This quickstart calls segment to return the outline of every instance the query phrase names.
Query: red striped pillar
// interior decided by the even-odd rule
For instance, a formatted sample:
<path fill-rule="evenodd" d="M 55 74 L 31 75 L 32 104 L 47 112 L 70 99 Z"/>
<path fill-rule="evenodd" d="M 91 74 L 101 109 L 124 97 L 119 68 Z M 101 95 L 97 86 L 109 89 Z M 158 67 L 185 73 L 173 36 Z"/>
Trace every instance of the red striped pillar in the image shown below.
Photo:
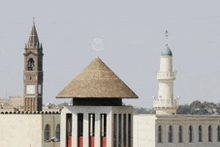
<path fill-rule="evenodd" d="M 95 137 L 91 137 L 90 144 L 91 142 L 91 147 L 95 147 Z"/>
<path fill-rule="evenodd" d="M 107 147 L 107 138 L 105 137 L 103 137 L 102 147 Z"/>
<path fill-rule="evenodd" d="M 68 137 L 68 147 L 72 147 L 72 137 Z"/>
<path fill-rule="evenodd" d="M 79 147 L 83 147 L 83 137 L 79 137 Z"/>

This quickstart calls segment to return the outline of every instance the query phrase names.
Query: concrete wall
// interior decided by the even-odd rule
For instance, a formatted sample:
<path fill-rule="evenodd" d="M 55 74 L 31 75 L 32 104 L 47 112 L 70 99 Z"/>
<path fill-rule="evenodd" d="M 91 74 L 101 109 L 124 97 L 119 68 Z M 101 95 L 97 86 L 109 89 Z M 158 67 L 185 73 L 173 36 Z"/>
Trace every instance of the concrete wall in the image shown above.
<path fill-rule="evenodd" d="M 134 115 L 133 127 L 134 129 L 134 147 L 155 147 L 155 140 L 156 142 L 155 133 L 155 122 L 156 118 L 155 115 L 150 115 L 140 114 L 138 115 Z"/>
<path fill-rule="evenodd" d="M 172 116 L 158 115 L 146 115 L 142 114 L 144 115 L 134 115 L 134 147 L 189 147 L 193 146 L 204 147 L 213 147 L 220 146 L 220 142 L 217 141 L 217 128 L 220 124 L 220 116 L 207 116 L 185 115 L 176 115 Z M 172 126 L 173 130 L 173 140 L 172 142 L 168 142 L 168 138 L 169 126 Z M 189 128 L 190 124 L 193 128 L 193 141 L 189 143 Z M 198 142 L 198 128 L 201 124 L 202 128 L 202 142 Z M 162 128 L 162 141 L 160 144 L 158 141 L 158 127 L 161 126 Z M 212 128 L 212 140 L 210 143 L 208 140 L 208 128 L 211 124 Z M 180 124 L 182 127 L 183 142 L 179 142 L 179 128 Z"/>
<path fill-rule="evenodd" d="M 60 115 L 58 114 L 0 114 L 0 147 L 41 147 L 44 141 L 44 128 L 47 123 L 51 125 L 49 126 L 54 126 L 60 122 Z M 48 143 L 44 146 L 47 147 L 59 147 L 59 143 Z M 52 127 L 51 132 L 54 133 L 54 127 Z"/>
<path fill-rule="evenodd" d="M 56 135 L 56 128 L 59 123 L 60 125 L 60 114 L 45 114 L 43 115 L 42 116 L 42 142 L 44 142 L 44 136 L 45 138 L 44 130 L 46 125 L 49 124 L 50 128 L 50 138 L 55 137 Z M 47 144 L 46 142 L 44 146 L 47 147 L 60 147 L 60 142 L 48 142 Z"/>
<path fill-rule="evenodd" d="M 10 101 L 10 104 L 12 108 L 20 108 L 18 107 L 23 106 L 23 97 L 9 97 Z"/>
<path fill-rule="evenodd" d="M 166 146 L 169 147 L 173 146 L 184 147 L 198 146 L 205 147 L 213 147 L 220 146 L 220 142 L 217 142 L 217 128 L 219 124 L 220 126 L 220 116 L 206 116 L 186 115 L 175 115 L 177 116 L 164 117 L 166 116 L 160 117 L 158 115 L 156 122 L 156 127 L 157 129 L 160 124 L 163 128 L 163 142 L 161 143 L 156 142 L 156 146 L 158 147 L 162 147 Z M 173 126 L 173 140 L 170 144 L 168 141 L 168 130 L 169 126 Z M 179 130 L 178 130 L 180 125 L 182 126 L 183 130 L 183 142 L 179 143 Z M 212 142 L 208 142 L 208 128 L 210 124 L 212 127 Z M 193 128 L 193 141 L 189 143 L 189 128 L 190 124 Z M 202 128 L 202 142 L 198 142 L 198 128 L 201 124 Z M 156 136 L 158 136 L 158 131 L 156 131 Z"/>

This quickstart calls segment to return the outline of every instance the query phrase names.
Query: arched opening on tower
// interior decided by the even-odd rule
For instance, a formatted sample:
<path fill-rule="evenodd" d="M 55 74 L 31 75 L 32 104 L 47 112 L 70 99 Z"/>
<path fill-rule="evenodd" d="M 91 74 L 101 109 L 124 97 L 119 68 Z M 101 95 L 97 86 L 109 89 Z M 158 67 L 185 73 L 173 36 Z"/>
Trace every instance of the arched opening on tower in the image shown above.
<path fill-rule="evenodd" d="M 31 57 L 28 62 L 28 71 L 34 71 L 35 69 L 35 63 L 33 59 Z"/>

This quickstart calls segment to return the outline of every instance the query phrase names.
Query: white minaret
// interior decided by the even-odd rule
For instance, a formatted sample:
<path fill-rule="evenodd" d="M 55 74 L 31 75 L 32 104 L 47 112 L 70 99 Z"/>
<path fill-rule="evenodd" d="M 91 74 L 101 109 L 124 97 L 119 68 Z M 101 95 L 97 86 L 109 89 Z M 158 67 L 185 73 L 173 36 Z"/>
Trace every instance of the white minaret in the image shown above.
<path fill-rule="evenodd" d="M 157 72 L 157 78 L 159 81 L 159 85 L 158 98 L 155 98 L 154 96 L 154 102 L 153 100 L 155 111 L 156 109 L 156 114 L 165 115 L 175 115 L 178 107 L 178 103 L 179 99 L 180 98 L 174 99 L 174 82 L 176 79 L 176 71 L 173 71 L 173 57 L 172 52 L 168 46 L 168 44 L 166 44 L 166 52 L 161 54 L 160 63 L 160 70 L 161 71 Z M 168 35 L 168 31 L 166 31 L 166 38 Z"/>

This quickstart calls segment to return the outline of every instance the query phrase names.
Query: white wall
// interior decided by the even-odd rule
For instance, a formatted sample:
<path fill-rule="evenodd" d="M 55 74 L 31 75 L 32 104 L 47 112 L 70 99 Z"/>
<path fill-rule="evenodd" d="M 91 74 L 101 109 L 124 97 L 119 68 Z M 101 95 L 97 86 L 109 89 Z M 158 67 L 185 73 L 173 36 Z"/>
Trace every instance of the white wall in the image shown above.
<path fill-rule="evenodd" d="M 142 114 L 144 115 L 134 115 L 134 147 L 172 147 L 176 146 L 181 147 L 187 147 L 185 146 L 192 147 L 190 146 L 213 147 L 220 146 L 220 142 L 217 141 L 217 128 L 219 124 L 220 126 L 220 116 L 207 116 L 185 115 L 176 115 L 172 116 L 158 115 L 148 115 Z M 173 127 L 173 140 L 170 144 L 168 141 L 168 129 L 170 125 Z M 178 135 L 178 130 L 180 125 L 182 126 L 183 132 L 183 142 L 179 144 Z M 162 143 L 158 143 L 158 128 L 161 124 L 162 128 L 162 139 L 163 139 Z M 193 127 L 193 142 L 189 144 L 189 126 L 192 125 Z M 202 134 L 203 140 L 202 142 L 198 142 L 198 128 L 200 124 L 202 127 Z M 208 126 L 211 125 L 212 127 L 212 142 L 208 142 Z"/>
<path fill-rule="evenodd" d="M 164 131 L 163 134 L 163 143 L 160 143 L 156 142 L 156 146 L 159 147 L 165 147 L 163 146 L 171 147 L 176 146 L 180 147 L 193 146 L 210 146 L 208 147 L 220 146 L 220 142 L 217 142 L 217 126 L 220 125 L 220 116 L 206 116 L 186 115 L 175 115 L 177 116 L 172 116 L 168 117 L 164 116 L 158 116 L 156 122 L 156 127 L 157 129 L 160 124 L 162 126 Z M 168 129 L 171 124 L 173 128 L 173 139 L 174 139 L 172 143 L 168 143 Z M 179 144 L 178 135 L 178 131 L 180 124 L 183 128 L 183 142 Z M 203 140 L 202 142 L 198 142 L 198 128 L 200 124 L 202 127 L 202 134 Z M 193 129 L 193 142 L 189 144 L 189 126 L 192 125 Z M 212 127 L 212 142 L 208 142 L 208 126 L 211 125 Z M 158 131 L 157 133 L 156 131 L 156 137 L 157 135 Z"/>
<path fill-rule="evenodd" d="M 41 147 L 42 143 L 43 143 L 44 133 L 44 128 L 46 123 L 48 123 L 52 126 L 53 125 L 52 121 L 55 120 L 55 123 L 58 123 L 59 121 L 60 114 L 0 114 L 0 147 Z M 58 147 L 60 143 L 49 143 L 44 147 Z M 53 128 L 51 132 L 54 132 Z"/>
<path fill-rule="evenodd" d="M 134 147 L 155 147 L 155 121 L 156 119 L 155 115 L 150 115 L 141 114 L 137 115 L 134 115 L 133 127 L 134 129 Z"/>

